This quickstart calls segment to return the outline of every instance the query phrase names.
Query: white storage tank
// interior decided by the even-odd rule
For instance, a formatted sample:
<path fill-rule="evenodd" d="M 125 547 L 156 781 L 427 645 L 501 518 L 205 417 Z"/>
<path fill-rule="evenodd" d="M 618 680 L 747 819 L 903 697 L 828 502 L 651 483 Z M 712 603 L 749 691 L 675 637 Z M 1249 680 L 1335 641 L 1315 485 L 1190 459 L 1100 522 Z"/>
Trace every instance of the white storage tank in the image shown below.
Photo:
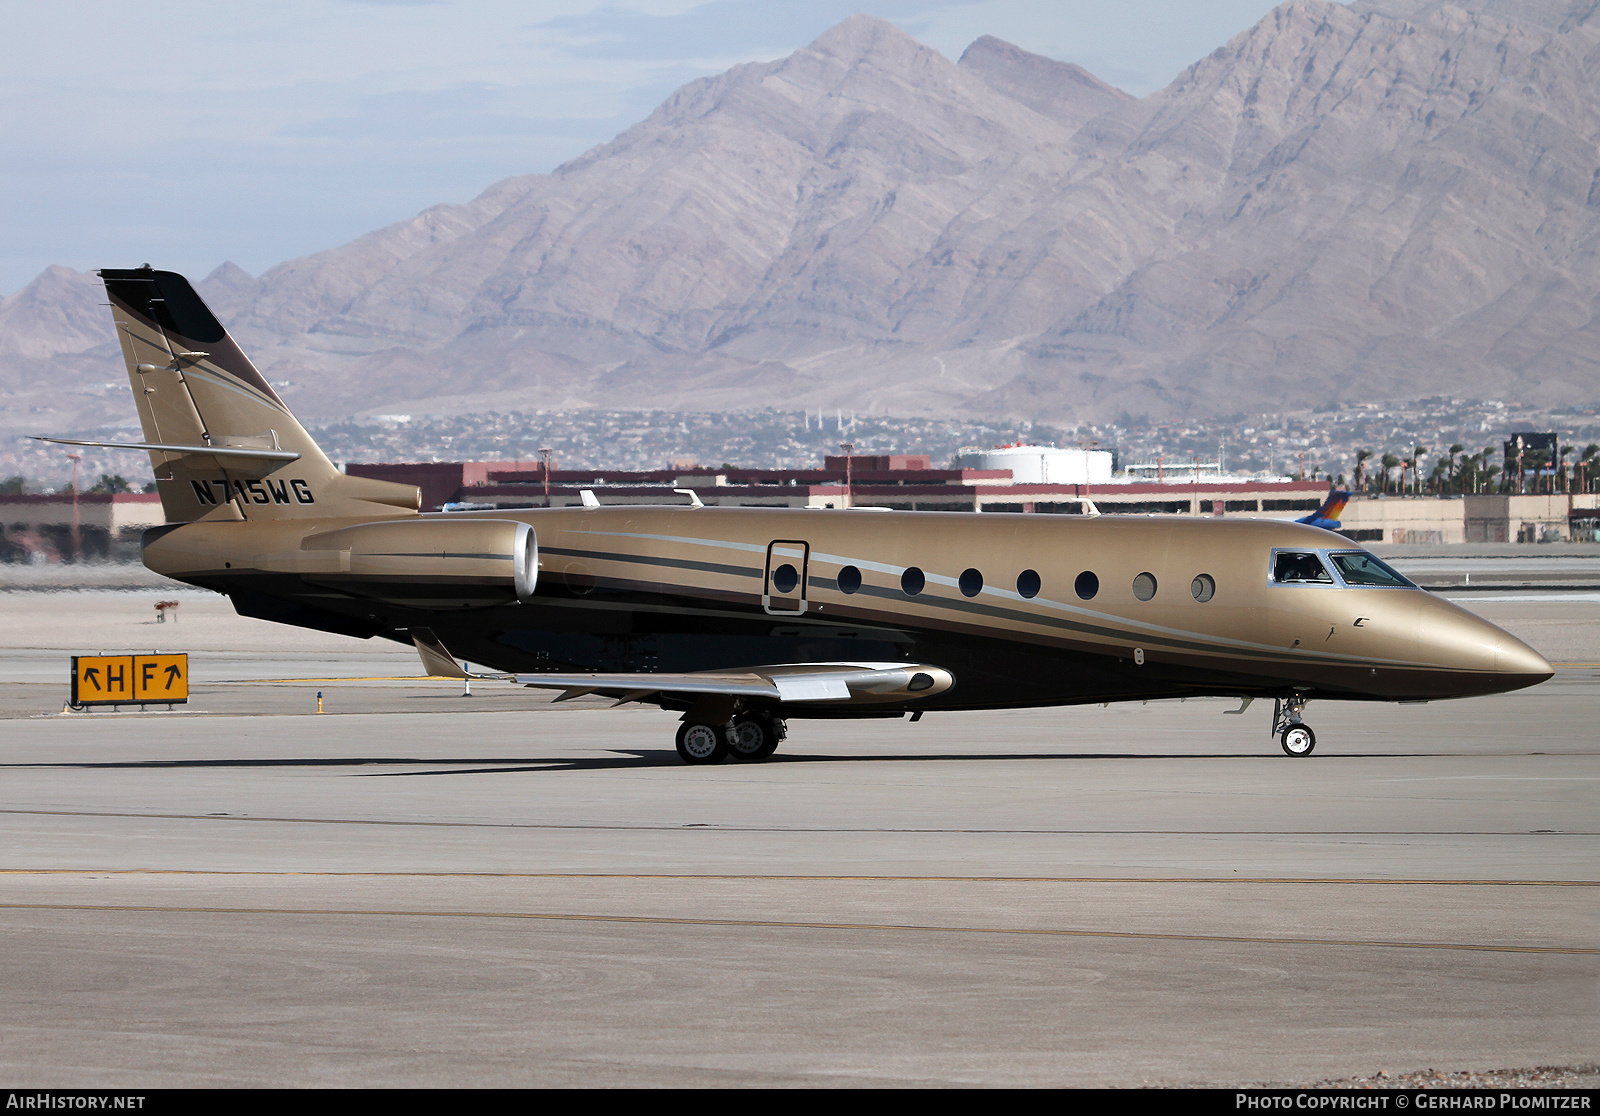
<path fill-rule="evenodd" d="M 1027 445 L 1016 445 L 992 449 L 963 451 L 958 458 L 961 468 L 984 470 L 1011 470 L 1014 484 L 1103 484 L 1111 481 L 1113 454 L 1109 451 Z"/>

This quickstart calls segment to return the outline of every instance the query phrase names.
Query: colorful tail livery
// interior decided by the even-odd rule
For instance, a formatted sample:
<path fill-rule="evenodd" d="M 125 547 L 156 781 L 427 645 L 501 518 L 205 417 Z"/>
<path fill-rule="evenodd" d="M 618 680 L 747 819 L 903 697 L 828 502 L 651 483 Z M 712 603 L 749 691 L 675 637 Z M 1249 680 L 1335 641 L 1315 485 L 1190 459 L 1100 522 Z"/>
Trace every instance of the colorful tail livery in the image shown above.
<path fill-rule="evenodd" d="M 419 508 L 415 487 L 343 475 L 326 457 L 182 275 L 147 268 L 102 271 L 144 435 L 140 443 L 47 439 L 65 444 L 134 448 L 149 451 L 166 522 L 273 519 L 385 514 Z"/>
<path fill-rule="evenodd" d="M 1341 527 L 1339 518 L 1349 501 L 1351 493 L 1343 490 L 1331 490 L 1322 506 L 1310 515 L 1300 518 L 1296 522 L 1331 530 L 1337 530 Z"/>

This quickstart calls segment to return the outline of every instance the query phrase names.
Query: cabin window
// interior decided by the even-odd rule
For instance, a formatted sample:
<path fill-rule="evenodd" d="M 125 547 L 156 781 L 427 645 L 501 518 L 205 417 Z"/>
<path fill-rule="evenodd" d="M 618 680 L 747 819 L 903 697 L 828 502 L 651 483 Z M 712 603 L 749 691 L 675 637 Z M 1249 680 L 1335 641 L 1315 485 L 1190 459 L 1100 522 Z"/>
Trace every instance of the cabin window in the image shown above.
<path fill-rule="evenodd" d="M 1033 598 L 1040 592 L 1042 583 L 1039 574 L 1030 568 L 1021 572 L 1017 577 L 1016 586 L 1018 594 L 1024 598 Z"/>
<path fill-rule="evenodd" d="M 786 594 L 792 592 L 798 583 L 799 576 L 797 571 L 793 565 L 785 563 L 775 569 L 772 574 L 772 587 L 776 592 Z"/>
<path fill-rule="evenodd" d="M 837 577 L 838 590 L 846 594 L 853 594 L 861 588 L 862 582 L 862 576 L 860 570 L 851 564 L 840 568 Z"/>
<path fill-rule="evenodd" d="M 904 570 L 901 576 L 901 583 L 903 591 L 910 596 L 918 595 L 924 590 L 926 579 L 922 569 L 915 567 L 909 567 Z"/>
<path fill-rule="evenodd" d="M 1370 553 L 1358 552 L 1332 553 L 1330 557 L 1347 585 L 1358 587 L 1395 587 L 1416 588 L 1413 583 Z"/>
<path fill-rule="evenodd" d="M 1097 575 L 1090 571 L 1084 571 L 1077 576 L 1074 583 L 1074 590 L 1079 598 L 1085 600 L 1091 600 L 1097 595 L 1099 588 L 1099 581 Z"/>
<path fill-rule="evenodd" d="M 980 571 L 974 568 L 968 568 L 961 574 L 958 582 L 961 593 L 967 597 L 975 597 L 981 592 L 983 585 L 983 577 Z"/>
<path fill-rule="evenodd" d="M 1150 601 L 1157 593 L 1157 581 L 1153 574 L 1146 572 L 1142 572 L 1134 578 L 1132 585 L 1133 592 L 1136 598 L 1141 601 Z"/>
<path fill-rule="evenodd" d="M 1317 552 L 1278 551 L 1274 557 L 1272 580 L 1281 584 L 1333 584 L 1333 579 Z"/>
<path fill-rule="evenodd" d="M 1216 585 L 1214 580 L 1209 574 L 1197 574 L 1191 582 L 1191 592 L 1193 597 L 1197 602 L 1204 603 L 1209 601 L 1214 597 Z"/>

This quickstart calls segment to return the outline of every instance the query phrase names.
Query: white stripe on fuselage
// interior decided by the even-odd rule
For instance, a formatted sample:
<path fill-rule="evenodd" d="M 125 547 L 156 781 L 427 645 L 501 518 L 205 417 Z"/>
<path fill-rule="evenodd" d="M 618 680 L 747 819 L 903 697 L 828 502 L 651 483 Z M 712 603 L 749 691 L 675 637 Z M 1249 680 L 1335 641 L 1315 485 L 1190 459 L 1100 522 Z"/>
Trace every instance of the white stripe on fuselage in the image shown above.
<path fill-rule="evenodd" d="M 984 586 L 979 592 L 1018 605 L 1041 605 L 1065 613 L 1113 626 L 1134 627 L 1149 633 L 1187 639 L 1213 646 L 1264 652 L 1277 656 L 1287 653 L 1341 663 L 1373 663 L 1402 666 L 1417 666 L 1413 661 L 1348 655 L 1305 648 L 1292 649 L 1138 621 L 1038 596 L 1025 598 L 1015 591 Z M 733 550 L 764 555 L 768 547 L 762 545 L 692 537 L 636 532 L 574 530 L 565 533 L 649 540 Z M 864 559 L 812 551 L 811 559 L 842 567 L 848 565 L 892 576 L 899 576 L 908 568 Z M 959 588 L 958 579 L 924 572 L 928 580 L 952 588 Z"/>

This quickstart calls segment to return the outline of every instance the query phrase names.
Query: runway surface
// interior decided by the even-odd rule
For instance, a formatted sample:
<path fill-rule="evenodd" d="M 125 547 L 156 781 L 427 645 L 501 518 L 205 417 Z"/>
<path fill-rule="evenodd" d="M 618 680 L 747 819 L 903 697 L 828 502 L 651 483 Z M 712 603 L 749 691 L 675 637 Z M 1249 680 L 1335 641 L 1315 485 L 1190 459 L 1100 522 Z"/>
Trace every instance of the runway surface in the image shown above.
<path fill-rule="evenodd" d="M 409 652 L 241 621 L 216 597 L 186 595 L 178 627 L 148 623 L 150 594 L 10 594 L 0 683 L 0 1079 L 21 1087 L 207 1085 L 1078 1085 L 1300 1083 L 1369 1073 L 1594 1063 L 1600 1030 L 1600 602 L 1532 597 L 1468 603 L 1568 664 L 1544 687 L 1502 697 L 1407 707 L 1313 704 L 1318 753 L 1289 760 L 1269 738 L 1262 704 L 1235 718 L 1211 701 L 835 724 L 798 722 L 772 763 L 688 769 L 671 752 L 672 716 L 590 700 L 553 708 L 536 692 L 418 680 Z M 188 712 L 59 715 L 69 652 L 147 646 L 192 651 L 197 692 Z"/>

